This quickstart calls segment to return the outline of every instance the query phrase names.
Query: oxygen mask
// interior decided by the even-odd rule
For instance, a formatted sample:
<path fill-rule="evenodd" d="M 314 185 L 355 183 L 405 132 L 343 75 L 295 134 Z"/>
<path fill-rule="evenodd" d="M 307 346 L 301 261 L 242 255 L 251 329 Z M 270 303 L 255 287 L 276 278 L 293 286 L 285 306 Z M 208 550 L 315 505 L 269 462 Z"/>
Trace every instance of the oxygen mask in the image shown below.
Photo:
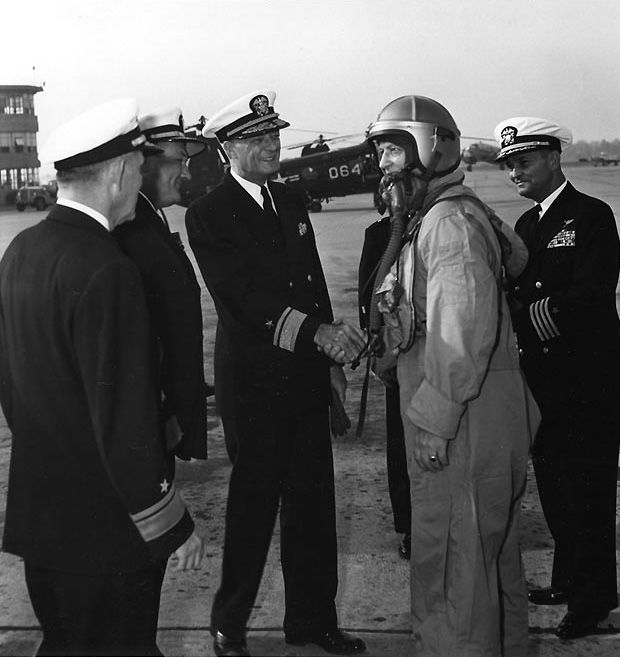
<path fill-rule="evenodd" d="M 380 181 L 379 190 L 382 200 L 389 212 L 390 216 L 394 217 L 397 213 L 403 215 L 407 212 L 406 203 L 405 176 L 402 171 L 397 173 L 385 173 Z"/>
<path fill-rule="evenodd" d="M 393 218 L 397 216 L 404 218 L 412 216 L 422 206 L 427 190 L 427 183 L 407 169 L 401 172 L 384 174 L 380 182 L 379 191 L 383 202 L 388 210 L 391 217 Z"/>

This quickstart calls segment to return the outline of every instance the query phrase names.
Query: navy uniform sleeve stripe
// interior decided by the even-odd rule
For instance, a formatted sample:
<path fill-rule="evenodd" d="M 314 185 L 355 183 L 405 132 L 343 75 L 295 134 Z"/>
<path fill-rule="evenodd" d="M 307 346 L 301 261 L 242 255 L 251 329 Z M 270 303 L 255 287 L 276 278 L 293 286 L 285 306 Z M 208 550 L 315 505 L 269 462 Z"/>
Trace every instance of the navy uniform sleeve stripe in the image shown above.
<path fill-rule="evenodd" d="M 549 340 L 552 336 L 541 315 L 541 304 L 539 300 L 530 306 L 530 313 L 532 320 L 532 322 L 537 332 L 538 336 L 541 341 Z"/>
<path fill-rule="evenodd" d="M 166 496 L 150 507 L 130 516 L 141 534 L 143 539 L 148 542 L 156 539 L 172 529 L 182 518 L 185 512 L 185 506 L 173 483 Z"/>
<path fill-rule="evenodd" d="M 535 302 L 529 306 L 531 320 L 540 340 L 543 341 L 549 340 L 554 337 L 558 337 L 560 333 L 549 311 L 549 297 Z"/>
<path fill-rule="evenodd" d="M 287 307 L 279 318 L 274 334 L 274 346 L 279 347 L 291 352 L 295 351 L 295 346 L 297 338 L 301 325 L 307 317 L 307 315 L 293 308 Z"/>

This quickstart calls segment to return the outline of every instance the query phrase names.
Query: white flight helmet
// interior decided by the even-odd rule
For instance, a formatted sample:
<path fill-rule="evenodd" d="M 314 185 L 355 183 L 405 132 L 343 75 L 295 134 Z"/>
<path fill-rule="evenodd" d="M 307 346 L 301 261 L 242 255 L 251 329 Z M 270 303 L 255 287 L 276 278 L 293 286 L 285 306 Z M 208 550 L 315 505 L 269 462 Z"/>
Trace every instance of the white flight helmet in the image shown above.
<path fill-rule="evenodd" d="M 426 97 L 414 95 L 406 95 L 393 100 L 382 109 L 377 118 L 367 129 L 366 136 L 373 146 L 383 137 L 389 141 L 389 135 L 406 136 L 407 168 L 414 172 L 418 170 L 423 177 L 429 174 L 431 178 L 440 177 L 452 172 L 459 166 L 461 154 L 460 141 L 460 132 L 450 113 L 438 102 Z M 439 159 L 434 159 L 434 151 L 438 151 L 441 155 Z M 427 171 L 432 161 L 434 165 L 434 171 Z"/>

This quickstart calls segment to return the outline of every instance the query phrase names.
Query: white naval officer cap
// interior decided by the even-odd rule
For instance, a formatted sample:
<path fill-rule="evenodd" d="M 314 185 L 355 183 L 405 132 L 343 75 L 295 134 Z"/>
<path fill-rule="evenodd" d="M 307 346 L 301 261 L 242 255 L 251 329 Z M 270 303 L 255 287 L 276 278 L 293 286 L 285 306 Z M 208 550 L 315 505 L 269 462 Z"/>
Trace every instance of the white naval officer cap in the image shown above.
<path fill-rule="evenodd" d="M 503 121 L 495 127 L 494 136 L 500 146 L 500 150 L 495 161 L 501 161 L 517 153 L 540 149 L 549 149 L 561 152 L 563 146 L 569 145 L 572 141 L 572 133 L 566 128 L 544 118 L 530 117 L 514 117 Z"/>
<path fill-rule="evenodd" d="M 136 150 L 159 152 L 162 150 L 148 143 L 138 124 L 138 104 L 134 98 L 124 98 L 106 102 L 90 109 L 62 125 L 51 134 L 40 151 L 41 162 L 52 162 L 57 171 L 81 167 L 105 161 Z"/>
<path fill-rule="evenodd" d="M 279 114 L 275 112 L 273 105 L 276 97 L 275 91 L 269 90 L 259 90 L 243 96 L 216 113 L 204 126 L 202 132 L 204 137 L 216 137 L 221 142 L 233 139 L 242 139 L 257 136 L 288 127 L 291 124 L 279 118 Z"/>
<path fill-rule="evenodd" d="M 197 138 L 185 136 L 185 127 L 182 112 L 179 107 L 163 107 L 152 111 L 139 117 L 139 125 L 140 129 L 148 141 L 155 144 L 159 142 L 180 142 L 185 143 L 187 149 L 188 157 L 194 157 L 206 149 L 207 143 Z"/>

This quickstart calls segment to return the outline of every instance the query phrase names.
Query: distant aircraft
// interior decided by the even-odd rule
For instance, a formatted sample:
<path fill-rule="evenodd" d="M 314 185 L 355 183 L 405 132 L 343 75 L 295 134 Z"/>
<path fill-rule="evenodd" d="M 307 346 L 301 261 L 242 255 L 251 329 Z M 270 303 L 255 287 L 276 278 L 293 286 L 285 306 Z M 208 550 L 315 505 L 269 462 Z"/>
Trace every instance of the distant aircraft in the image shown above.
<path fill-rule="evenodd" d="M 610 156 L 605 153 L 606 152 L 601 152 L 599 156 L 594 156 L 589 159 L 594 165 L 596 167 L 600 164 L 601 166 L 605 166 L 610 165 L 617 166 L 620 161 L 620 155 Z"/>
<path fill-rule="evenodd" d="M 468 171 L 472 171 L 473 165 L 479 162 L 486 162 L 496 164 L 503 170 L 506 166 L 502 163 L 497 163 L 495 159 L 500 150 L 497 146 L 487 143 L 483 139 L 464 148 L 461 153 L 461 158 Z M 471 139 L 467 137 L 462 137 L 462 139 Z"/>

